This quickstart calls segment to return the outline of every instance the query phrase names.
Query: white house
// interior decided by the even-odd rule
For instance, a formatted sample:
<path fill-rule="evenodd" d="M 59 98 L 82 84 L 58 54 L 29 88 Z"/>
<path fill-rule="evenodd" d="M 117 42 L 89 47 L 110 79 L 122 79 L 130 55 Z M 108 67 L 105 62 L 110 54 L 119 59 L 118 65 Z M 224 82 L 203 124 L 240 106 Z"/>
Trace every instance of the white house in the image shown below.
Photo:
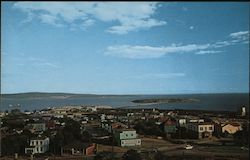
<path fill-rule="evenodd" d="M 141 144 L 141 139 L 137 138 L 137 135 L 136 130 L 132 129 L 115 129 L 114 135 L 116 140 L 118 143 L 118 145 L 123 147 L 130 146 L 140 146 Z"/>
<path fill-rule="evenodd" d="M 47 137 L 43 137 L 39 136 L 39 137 L 34 138 L 30 140 L 29 147 L 26 147 L 25 149 L 25 153 L 28 154 L 37 154 L 44 153 L 49 150 L 49 138 Z"/>
<path fill-rule="evenodd" d="M 187 128 L 188 130 L 191 134 L 192 135 L 196 138 L 202 139 L 200 138 L 206 138 L 211 137 L 214 131 L 214 124 L 207 122 L 203 122 L 197 123 L 197 122 L 195 123 L 187 123 Z"/>

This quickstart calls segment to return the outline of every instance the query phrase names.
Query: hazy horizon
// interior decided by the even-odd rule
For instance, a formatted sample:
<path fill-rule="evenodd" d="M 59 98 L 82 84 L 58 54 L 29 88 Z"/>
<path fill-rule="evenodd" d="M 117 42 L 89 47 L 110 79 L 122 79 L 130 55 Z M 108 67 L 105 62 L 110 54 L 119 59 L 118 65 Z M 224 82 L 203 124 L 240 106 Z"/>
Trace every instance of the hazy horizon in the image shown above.
<path fill-rule="evenodd" d="M 42 94 L 72 94 L 93 95 L 187 95 L 191 94 L 189 95 L 196 94 L 250 94 L 250 92 L 215 92 L 193 93 L 149 93 L 151 94 L 145 93 L 138 94 L 122 93 L 113 94 L 109 93 L 80 93 L 74 92 L 76 93 L 70 92 L 42 92 L 36 91 L 34 92 L 24 92 L 8 93 L 1 93 L 2 95 L 6 94 L 4 95 L 11 94 L 37 94 L 35 93 Z"/>
<path fill-rule="evenodd" d="M 2 20 L 1 33 L 1 93 L 46 92 L 59 92 L 89 94 L 120 94 L 124 95 L 161 94 L 195 94 L 218 93 L 249 93 L 249 2 L 243 2 L 136 2 L 1 2 L 1 16 Z"/>

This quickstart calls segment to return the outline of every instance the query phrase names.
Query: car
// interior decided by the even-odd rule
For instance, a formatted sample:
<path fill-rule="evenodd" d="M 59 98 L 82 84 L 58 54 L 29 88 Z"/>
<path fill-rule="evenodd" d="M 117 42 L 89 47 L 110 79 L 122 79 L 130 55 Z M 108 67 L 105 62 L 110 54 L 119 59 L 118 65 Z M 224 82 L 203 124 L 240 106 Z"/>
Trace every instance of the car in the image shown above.
<path fill-rule="evenodd" d="M 243 147 L 242 145 L 241 150 L 245 150 L 248 151 L 250 149 L 244 146 Z"/>
<path fill-rule="evenodd" d="M 193 149 L 193 146 L 188 144 L 183 148 L 188 150 Z"/>

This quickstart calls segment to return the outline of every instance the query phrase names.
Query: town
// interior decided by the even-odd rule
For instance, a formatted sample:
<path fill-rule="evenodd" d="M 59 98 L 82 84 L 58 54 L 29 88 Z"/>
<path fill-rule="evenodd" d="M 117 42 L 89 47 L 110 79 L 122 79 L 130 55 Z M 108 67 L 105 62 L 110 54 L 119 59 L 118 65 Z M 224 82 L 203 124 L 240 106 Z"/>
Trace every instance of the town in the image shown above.
<path fill-rule="evenodd" d="M 9 111 L 1 112 L 1 159 L 32 159 L 30 160 L 54 159 L 58 160 L 68 159 L 107 160 L 105 159 L 144 160 L 187 159 L 204 159 L 208 158 L 213 159 L 248 159 L 249 141 L 249 116 L 246 107 L 242 106 L 237 112 L 223 111 L 181 110 L 162 110 L 155 108 L 151 109 L 145 108 L 114 108 L 107 106 L 65 106 L 61 107 L 52 107 L 38 111 L 22 111 L 17 107 Z"/>

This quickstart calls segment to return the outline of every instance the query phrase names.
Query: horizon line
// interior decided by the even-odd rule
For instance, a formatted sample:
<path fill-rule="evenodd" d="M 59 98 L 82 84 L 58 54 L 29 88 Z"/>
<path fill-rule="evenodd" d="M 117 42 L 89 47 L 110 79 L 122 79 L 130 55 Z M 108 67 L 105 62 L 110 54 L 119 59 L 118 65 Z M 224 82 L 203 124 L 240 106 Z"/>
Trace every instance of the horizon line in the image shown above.
<path fill-rule="evenodd" d="M 201 92 L 185 93 L 88 93 L 66 92 L 45 92 L 33 91 L 31 92 L 21 92 L 5 93 L 0 93 L 1 95 L 5 95 L 22 94 L 30 94 L 34 93 L 49 94 L 74 94 L 91 95 L 179 95 L 196 94 L 250 94 L 249 90 L 248 92 L 241 91 L 243 92 Z"/>

